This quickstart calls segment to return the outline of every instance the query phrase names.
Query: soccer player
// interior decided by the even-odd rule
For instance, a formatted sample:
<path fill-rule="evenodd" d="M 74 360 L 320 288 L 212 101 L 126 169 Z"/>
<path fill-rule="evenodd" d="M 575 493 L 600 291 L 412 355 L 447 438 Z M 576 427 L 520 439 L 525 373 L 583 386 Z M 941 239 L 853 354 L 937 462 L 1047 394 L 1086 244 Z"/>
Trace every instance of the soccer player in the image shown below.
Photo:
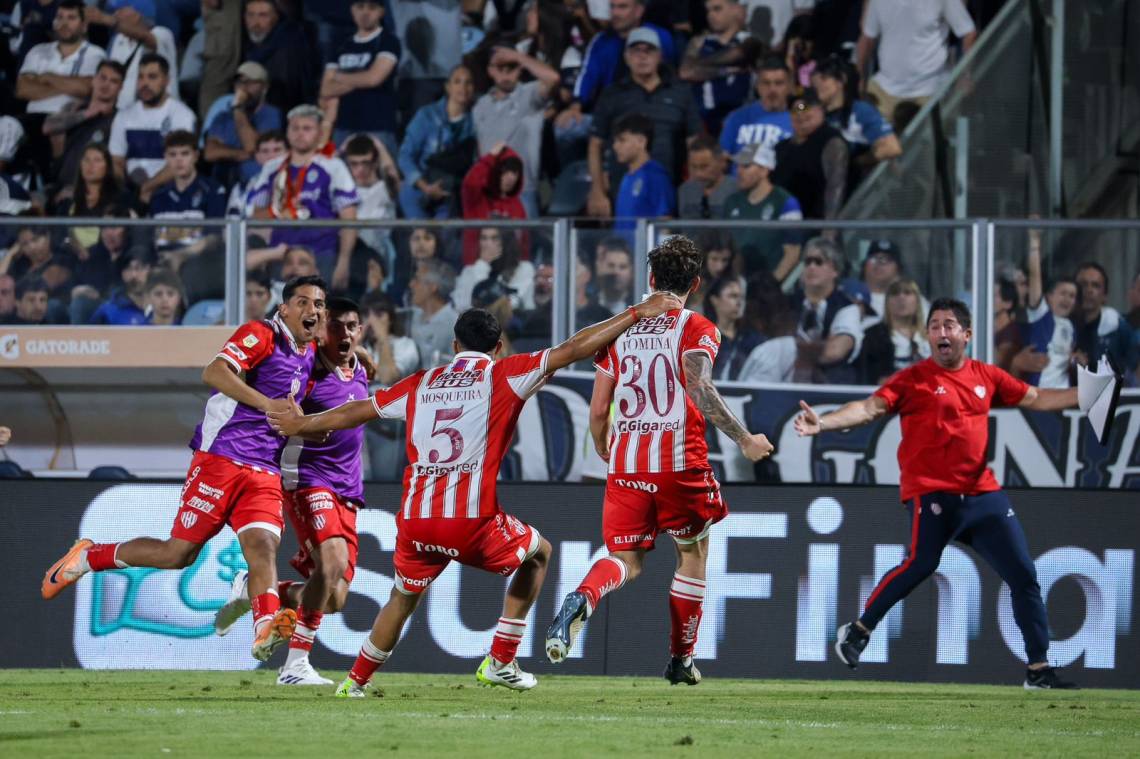
<path fill-rule="evenodd" d="M 839 627 L 835 649 L 840 659 L 854 670 L 873 630 L 891 609 L 937 569 L 944 548 L 952 539 L 973 548 L 1010 586 L 1015 621 L 1024 638 L 1028 665 L 1025 689 L 1076 689 L 1048 665 L 1048 623 L 1035 568 L 1022 529 L 1009 500 L 986 465 L 989 412 L 992 406 L 1013 406 L 1040 411 L 1055 411 L 1077 406 L 1077 389 L 1036 389 L 995 367 L 969 358 L 964 353 L 972 334 L 969 307 L 957 300 L 943 298 L 932 302 L 926 325 L 932 356 L 895 374 L 871 396 L 821 415 L 801 400 L 802 412 L 793 423 L 801 437 L 842 430 L 872 422 L 889 413 L 901 414 L 902 438 L 898 451 L 901 497 L 911 514 L 910 543 L 903 563 L 886 573 L 872 592 L 860 618 Z"/>
<path fill-rule="evenodd" d="M 538 683 L 534 676 L 520 669 L 515 654 L 525 632 L 525 618 L 543 582 L 552 548 L 536 529 L 502 511 L 496 496 L 496 479 L 523 406 L 549 374 L 595 353 L 642 318 L 653 318 L 681 305 L 675 296 L 663 292 L 603 322 L 585 328 L 557 347 L 495 360 L 502 348 L 501 327 L 489 312 L 474 308 L 463 313 L 455 323 L 455 356 L 448 364 L 416 372 L 368 400 L 354 401 L 315 416 L 301 416 L 295 408 L 270 414 L 270 420 L 284 434 L 310 434 L 355 427 L 377 417 L 407 420 L 407 450 L 410 463 L 405 472 L 404 498 L 397 516 L 397 543 L 394 559 L 395 581 L 388 603 L 381 609 L 352 669 L 336 692 L 339 697 L 361 697 L 374 672 L 389 658 L 404 625 L 417 606 L 423 592 L 452 560 L 505 576 L 513 575 L 489 653 L 475 673 L 480 683 L 527 691 Z"/>
<path fill-rule="evenodd" d="M 294 633 L 296 614 L 292 609 L 282 608 L 276 587 L 276 554 L 283 525 L 279 460 L 285 441 L 267 424 L 266 412 L 290 408 L 294 398 L 303 398 L 314 363 L 316 348 L 314 341 L 324 315 L 326 284 L 316 276 L 295 278 L 284 287 L 283 302 L 271 320 L 249 322 L 238 329 L 202 373 L 202 380 L 216 391 L 207 402 L 205 415 L 191 442 L 194 454 L 169 539 L 141 537 L 120 543 L 97 544 L 83 537 L 45 573 L 41 595 L 49 600 L 88 572 L 130 567 L 179 569 L 192 565 L 204 544 L 228 524 L 236 533 L 249 569 L 248 590 L 253 607 L 255 636 L 251 654 L 263 662 Z"/>
<path fill-rule="evenodd" d="M 720 344 L 719 330 L 703 316 L 683 308 L 684 300 L 699 287 L 704 255 L 690 239 L 678 235 L 668 238 L 649 253 L 651 289 L 677 295 L 682 307 L 633 325 L 595 359 L 597 371 L 590 408 L 590 430 L 598 455 L 609 464 L 603 511 L 603 535 L 610 554 L 594 563 L 576 590 L 568 594 L 546 634 L 546 654 L 553 664 L 565 660 L 582 626 L 604 596 L 640 575 L 645 553 L 653 549 L 657 535 L 664 530 L 674 539 L 678 566 L 670 590 L 670 660 L 663 675 L 672 683 L 698 684 L 701 676 L 692 659 L 702 612 L 709 530 L 728 513 L 708 460 L 706 420 L 728 435 L 750 461 L 758 461 L 774 450 L 764 434 L 752 435 L 730 411 L 712 383 L 712 370 Z"/>
<path fill-rule="evenodd" d="M 283 606 L 297 611 L 297 626 L 289 642 L 288 658 L 277 679 L 277 685 L 332 685 L 332 681 L 319 676 L 308 660 L 323 615 L 343 609 L 355 570 L 358 547 L 356 524 L 357 508 L 364 506 L 361 458 L 364 430 L 360 427 L 335 431 L 323 440 L 290 437 L 280 458 L 286 513 L 298 539 L 299 550 L 290 562 L 307 582 L 280 581 L 276 587 Z M 363 333 L 359 305 L 344 297 L 332 297 L 327 300 L 325 330 L 302 408 L 306 413 L 319 413 L 347 402 L 369 398 L 367 370 L 358 359 L 357 350 Z M 215 619 L 215 631 L 223 636 L 250 607 L 246 585 L 249 574 L 241 572 L 235 577 L 230 601 L 219 610 Z"/>

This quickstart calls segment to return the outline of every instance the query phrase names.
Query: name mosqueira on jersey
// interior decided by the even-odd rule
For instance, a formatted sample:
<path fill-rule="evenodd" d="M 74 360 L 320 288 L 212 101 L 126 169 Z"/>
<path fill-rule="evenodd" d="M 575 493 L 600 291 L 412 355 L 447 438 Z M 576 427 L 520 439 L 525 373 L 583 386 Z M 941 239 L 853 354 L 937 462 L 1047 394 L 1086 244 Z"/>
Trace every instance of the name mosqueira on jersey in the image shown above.
<path fill-rule="evenodd" d="M 445 391 L 429 392 L 431 391 L 421 393 L 418 400 L 420 404 L 450 404 L 481 399 L 482 393 L 478 390 L 455 390 L 449 392 Z"/>

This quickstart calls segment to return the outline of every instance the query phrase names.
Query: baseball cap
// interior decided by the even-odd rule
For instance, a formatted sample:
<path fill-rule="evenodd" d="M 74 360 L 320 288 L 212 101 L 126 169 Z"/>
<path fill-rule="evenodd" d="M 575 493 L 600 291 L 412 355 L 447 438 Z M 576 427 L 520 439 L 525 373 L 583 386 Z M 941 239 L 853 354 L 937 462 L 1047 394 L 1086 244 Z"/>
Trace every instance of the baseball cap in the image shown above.
<path fill-rule="evenodd" d="M 848 278 L 841 281 L 838 288 L 853 302 L 869 306 L 871 302 L 871 294 L 868 285 L 860 280 Z"/>
<path fill-rule="evenodd" d="M 896 264 L 901 264 L 901 258 L 897 247 L 891 240 L 883 238 L 884 239 L 877 239 L 872 241 L 866 253 L 865 261 L 877 254 L 885 254 L 892 258 Z"/>
<path fill-rule="evenodd" d="M 804 88 L 804 92 L 792 100 L 793 110 L 797 110 L 795 105 L 802 103 L 804 107 L 823 106 L 814 88 Z M 802 110 L 803 108 L 798 109 Z"/>
<path fill-rule="evenodd" d="M 237 76 L 250 80 L 264 82 L 269 82 L 269 76 L 265 67 L 260 63 L 253 61 L 246 61 L 239 66 L 237 70 Z"/>
<path fill-rule="evenodd" d="M 733 160 L 736 165 L 741 166 L 753 164 L 765 167 L 771 170 L 775 169 L 776 163 L 776 159 L 774 151 L 770 148 L 758 143 L 746 146 L 734 156 Z"/>
<path fill-rule="evenodd" d="M 636 44 L 648 44 L 659 50 L 661 49 L 661 44 L 659 36 L 656 30 L 645 26 L 641 26 L 632 30 L 626 40 L 625 48 L 627 49 Z"/>

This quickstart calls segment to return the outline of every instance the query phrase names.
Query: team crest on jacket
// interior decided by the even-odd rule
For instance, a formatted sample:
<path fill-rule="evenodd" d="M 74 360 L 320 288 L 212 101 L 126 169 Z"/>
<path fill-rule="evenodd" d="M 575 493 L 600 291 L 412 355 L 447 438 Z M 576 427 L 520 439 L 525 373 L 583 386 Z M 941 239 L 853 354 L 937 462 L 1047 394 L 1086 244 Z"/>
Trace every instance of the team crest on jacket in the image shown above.
<path fill-rule="evenodd" d="M 975 394 L 981 399 L 984 399 L 986 394 L 986 390 L 984 386 L 980 385 L 976 385 L 974 389 Z"/>

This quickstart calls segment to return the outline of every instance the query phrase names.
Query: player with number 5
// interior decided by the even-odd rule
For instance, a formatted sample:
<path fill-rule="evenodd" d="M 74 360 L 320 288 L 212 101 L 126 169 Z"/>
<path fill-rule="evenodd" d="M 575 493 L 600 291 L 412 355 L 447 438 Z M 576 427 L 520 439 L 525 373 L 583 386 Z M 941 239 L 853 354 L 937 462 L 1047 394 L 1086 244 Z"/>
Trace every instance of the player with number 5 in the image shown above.
<path fill-rule="evenodd" d="M 552 372 L 595 354 L 640 320 L 651 320 L 681 307 L 681 299 L 666 290 L 603 322 L 584 329 L 555 348 L 495 360 L 502 347 L 500 324 L 487 310 L 471 309 L 462 314 L 455 324 L 455 357 L 446 365 L 417 372 L 367 400 L 352 401 L 320 414 L 303 416 L 294 408 L 268 414 L 270 422 L 283 435 L 307 435 L 354 427 L 376 418 L 407 419 L 407 459 L 402 502 L 397 513 L 397 543 L 394 559 L 395 581 L 388 603 L 381 609 L 353 667 L 335 694 L 344 697 L 361 697 L 374 672 L 387 661 L 405 624 L 426 589 L 452 560 L 512 578 L 489 653 L 475 673 L 480 683 L 527 691 L 538 683 L 534 676 L 520 669 L 515 655 L 525 629 L 525 619 L 543 583 L 552 548 L 534 528 L 503 512 L 497 500 L 496 483 L 501 461 L 510 445 L 522 407 Z"/>

